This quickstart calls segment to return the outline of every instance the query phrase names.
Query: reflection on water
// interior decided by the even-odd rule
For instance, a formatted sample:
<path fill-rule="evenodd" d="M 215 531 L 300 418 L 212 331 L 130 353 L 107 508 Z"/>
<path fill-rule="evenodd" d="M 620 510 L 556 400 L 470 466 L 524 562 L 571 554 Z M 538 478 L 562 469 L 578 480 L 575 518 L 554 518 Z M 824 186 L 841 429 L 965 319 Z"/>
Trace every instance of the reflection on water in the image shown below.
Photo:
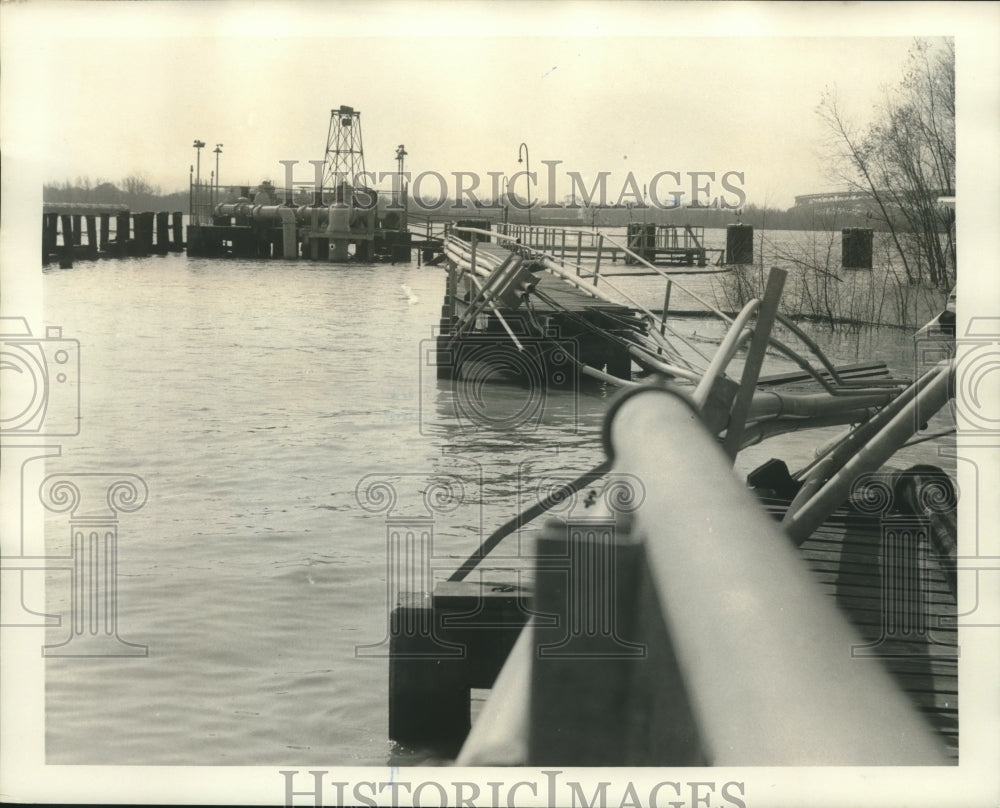
<path fill-rule="evenodd" d="M 173 256 L 85 264 L 44 274 L 45 320 L 81 343 L 82 429 L 47 466 L 50 472 L 130 472 L 143 476 L 151 492 L 144 510 L 121 517 L 119 529 L 119 622 L 123 638 L 150 646 L 148 658 L 49 659 L 46 663 L 46 746 L 48 763 L 161 764 L 382 764 L 388 759 L 384 646 L 393 570 L 386 557 L 392 519 L 431 518 L 434 542 L 429 575 L 441 579 L 476 548 L 483 537 L 531 502 L 541 481 L 578 475 L 603 460 L 599 433 L 612 391 L 597 384 L 579 395 L 556 390 L 541 398 L 514 384 L 470 391 L 438 378 L 428 359 L 445 285 L 441 268 L 411 266 L 343 267 L 303 263 L 196 260 Z M 913 350 L 906 335 L 891 330 L 815 335 L 841 363 L 877 357 L 909 376 Z M 777 455 L 796 468 L 836 429 L 795 435 L 745 451 L 736 464 L 740 474 Z M 706 319 L 678 318 L 671 325 L 709 351 L 722 328 Z M 47 610 L 66 616 L 71 598 L 66 574 L 48 575 Z M 49 553 L 68 552 L 68 523 L 54 514 L 46 527 Z M 427 491 L 446 478 L 460 481 L 462 494 L 452 502 Z M 392 501 L 365 499 L 359 483 L 384 482 Z M 941 463 L 933 443 L 913 448 L 927 462 Z M 65 625 L 50 630 L 49 643 L 62 641 Z"/>

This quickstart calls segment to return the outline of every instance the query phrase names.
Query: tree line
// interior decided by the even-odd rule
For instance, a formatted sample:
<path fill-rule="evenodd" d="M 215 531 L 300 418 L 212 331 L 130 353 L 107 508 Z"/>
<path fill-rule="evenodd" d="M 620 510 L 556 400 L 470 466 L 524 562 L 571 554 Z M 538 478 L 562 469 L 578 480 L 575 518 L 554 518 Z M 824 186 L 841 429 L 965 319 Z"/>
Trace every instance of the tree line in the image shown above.
<path fill-rule="evenodd" d="M 78 177 L 74 180 L 43 184 L 43 202 L 85 203 L 100 204 L 123 204 L 133 211 L 173 212 L 180 211 L 188 212 L 189 202 L 189 195 L 187 191 L 163 193 L 160 187 L 152 185 L 141 175 L 130 175 L 115 183 L 99 178 L 95 181 L 87 177 Z"/>

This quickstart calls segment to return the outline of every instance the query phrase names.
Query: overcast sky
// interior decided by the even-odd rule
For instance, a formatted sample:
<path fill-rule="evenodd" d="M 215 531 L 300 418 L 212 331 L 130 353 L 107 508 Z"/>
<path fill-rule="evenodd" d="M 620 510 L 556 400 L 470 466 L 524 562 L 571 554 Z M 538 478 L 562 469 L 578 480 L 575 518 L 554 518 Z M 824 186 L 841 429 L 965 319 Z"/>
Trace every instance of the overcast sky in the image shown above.
<path fill-rule="evenodd" d="M 814 111 L 825 88 L 835 86 L 850 115 L 863 122 L 901 77 L 913 33 L 947 33 L 919 20 L 928 8 L 879 15 L 852 5 L 667 4 L 553 3 L 534 5 L 238 3 L 29 4 L 8 10 L 4 81 L 17 95 L 16 121 L 7 116 L 5 154 L 33 157 L 45 182 L 83 177 L 119 182 L 127 174 L 140 174 L 165 191 L 186 189 L 195 137 L 206 142 L 201 167 L 204 178 L 214 166 L 213 146 L 221 142 L 220 181 L 235 184 L 284 179 L 280 160 L 300 160 L 296 180 L 312 177 L 306 160 L 323 158 L 331 108 L 345 103 L 361 111 L 367 169 L 393 172 L 397 144 L 406 144 L 408 171 L 472 172 L 516 172 L 519 143 L 527 143 L 533 170 L 544 170 L 541 160 L 559 160 L 557 199 L 570 190 L 567 171 L 591 179 L 600 171 L 610 171 L 609 192 L 616 197 L 630 170 L 642 186 L 659 171 L 741 171 L 748 201 L 786 207 L 796 195 L 832 188 L 822 148 L 824 130 Z"/>

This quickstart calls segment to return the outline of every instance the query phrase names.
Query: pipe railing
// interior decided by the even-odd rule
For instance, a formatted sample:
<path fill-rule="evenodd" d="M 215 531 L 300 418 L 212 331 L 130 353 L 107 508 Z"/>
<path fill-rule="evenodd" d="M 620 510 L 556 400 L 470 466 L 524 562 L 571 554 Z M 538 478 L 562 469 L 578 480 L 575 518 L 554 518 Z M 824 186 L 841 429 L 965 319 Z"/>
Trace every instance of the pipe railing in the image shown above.
<path fill-rule="evenodd" d="M 539 554 L 535 602 L 557 612 L 557 630 L 530 623 L 509 656 L 458 759 L 460 765 L 524 764 L 529 765 L 706 765 L 724 766 L 853 765 L 943 765 L 947 760 L 942 740 L 883 666 L 860 663 L 850 652 L 864 640 L 814 579 L 802 558 L 751 492 L 733 475 L 729 460 L 691 402 L 676 390 L 648 385 L 619 397 L 605 419 L 605 446 L 615 474 L 643 495 L 626 501 L 628 514 L 603 514 L 601 506 L 549 526 L 541 541 L 582 545 L 561 555 L 568 567 L 561 577 L 551 575 L 551 557 Z M 592 653 L 561 657 L 551 651 L 552 639 L 587 624 L 586 608 L 615 597 L 615 631 L 580 634 L 578 646 Z M 613 577 L 622 584 L 612 593 L 606 578 L 572 566 L 574 558 L 584 567 L 612 555 L 619 560 Z M 598 588 L 567 597 L 575 585 Z M 638 646 L 643 654 L 624 654 Z"/>
<path fill-rule="evenodd" d="M 451 227 L 448 233 L 459 232 L 490 236 L 502 243 L 509 249 L 518 252 L 526 257 L 540 261 L 546 270 L 557 276 L 587 295 L 615 305 L 621 305 L 622 299 L 635 309 L 641 312 L 655 324 L 660 324 L 663 330 L 669 331 L 673 336 L 685 344 L 706 363 L 711 361 L 701 350 L 666 323 L 665 317 L 658 316 L 623 290 L 606 280 L 604 284 L 610 288 L 618 295 L 618 299 L 593 286 L 586 284 L 563 266 L 553 256 L 518 243 L 516 238 L 500 233 L 465 227 Z M 457 238 L 449 239 L 449 245 L 458 242 L 457 248 L 461 252 L 467 252 L 467 247 L 462 240 Z"/>
<path fill-rule="evenodd" d="M 619 305 L 622 299 L 646 316 L 654 327 L 659 324 L 661 333 L 668 332 L 699 357 L 706 366 L 713 361 L 695 345 L 667 324 L 667 310 L 658 316 L 605 278 L 605 284 L 619 296 L 618 300 L 585 283 L 571 272 L 553 256 L 519 243 L 516 238 L 506 234 L 474 228 L 450 226 L 448 234 L 459 232 L 489 236 L 509 249 L 542 262 L 545 269 L 586 294 Z M 831 375 L 829 380 L 800 354 L 771 334 L 767 343 L 788 358 L 804 371 L 829 394 L 835 396 L 852 396 L 869 392 L 871 387 L 882 388 L 889 387 L 897 391 L 905 387 L 905 382 L 894 380 L 881 380 L 868 385 L 842 384 L 835 368 L 816 343 L 784 317 L 777 315 L 780 322 L 802 340 L 808 350 L 819 359 L 821 365 Z M 703 297 L 693 292 L 666 272 L 603 234 L 598 234 L 600 240 L 606 239 L 664 278 L 668 285 L 664 303 L 669 303 L 671 290 L 674 286 L 702 304 L 711 313 L 731 327 L 734 319 L 706 301 Z M 461 243 L 461 239 L 453 239 Z"/>
<path fill-rule="evenodd" d="M 606 432 L 615 470 L 643 481 L 647 496 L 635 513 L 634 531 L 644 535 L 651 574 L 711 762 L 732 765 L 840 765 L 937 764 L 945 761 L 940 743 L 916 710 L 883 669 L 854 661 L 849 650 L 861 641 L 831 600 L 816 587 L 798 554 L 748 490 L 731 472 L 729 461 L 688 403 L 677 393 L 649 390 L 625 398 L 613 409 Z M 717 660 L 739 660 L 739 665 L 720 665 Z"/>

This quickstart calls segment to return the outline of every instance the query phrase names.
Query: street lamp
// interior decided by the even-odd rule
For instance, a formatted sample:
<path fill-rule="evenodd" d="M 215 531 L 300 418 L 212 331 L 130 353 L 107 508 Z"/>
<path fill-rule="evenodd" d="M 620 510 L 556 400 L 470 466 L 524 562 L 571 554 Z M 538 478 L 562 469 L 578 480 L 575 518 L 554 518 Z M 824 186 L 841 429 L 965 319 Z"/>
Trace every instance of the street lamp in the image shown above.
<path fill-rule="evenodd" d="M 502 183 L 502 192 L 500 201 L 503 212 L 503 221 L 505 225 L 508 221 L 508 192 L 509 178 L 505 176 Z"/>
<path fill-rule="evenodd" d="M 404 189 L 404 161 L 407 154 L 404 144 L 398 144 L 396 152 L 396 156 L 398 168 L 399 182 L 398 189 L 399 193 L 402 198 L 404 215 L 403 216 L 403 224 L 402 229 L 406 229 L 407 224 L 408 206 L 408 194 L 407 189 Z"/>
<path fill-rule="evenodd" d="M 200 150 L 206 146 L 205 142 L 195 139 L 193 145 L 196 150 L 197 159 L 196 162 L 197 166 L 196 177 L 196 183 L 200 183 Z"/>
<path fill-rule="evenodd" d="M 223 144 L 217 143 L 214 152 L 216 156 L 215 181 L 215 189 L 216 203 L 218 202 L 219 180 L 219 156 L 222 152 L 222 148 Z"/>
<path fill-rule="evenodd" d="M 530 170 L 530 159 L 528 147 L 526 143 L 522 142 L 519 147 L 519 152 L 518 163 L 525 162 L 527 170 L 526 182 L 528 189 L 528 194 L 527 198 L 528 206 L 528 226 L 531 227 L 531 209 Z M 523 150 L 524 156 L 523 161 L 521 155 Z"/>

